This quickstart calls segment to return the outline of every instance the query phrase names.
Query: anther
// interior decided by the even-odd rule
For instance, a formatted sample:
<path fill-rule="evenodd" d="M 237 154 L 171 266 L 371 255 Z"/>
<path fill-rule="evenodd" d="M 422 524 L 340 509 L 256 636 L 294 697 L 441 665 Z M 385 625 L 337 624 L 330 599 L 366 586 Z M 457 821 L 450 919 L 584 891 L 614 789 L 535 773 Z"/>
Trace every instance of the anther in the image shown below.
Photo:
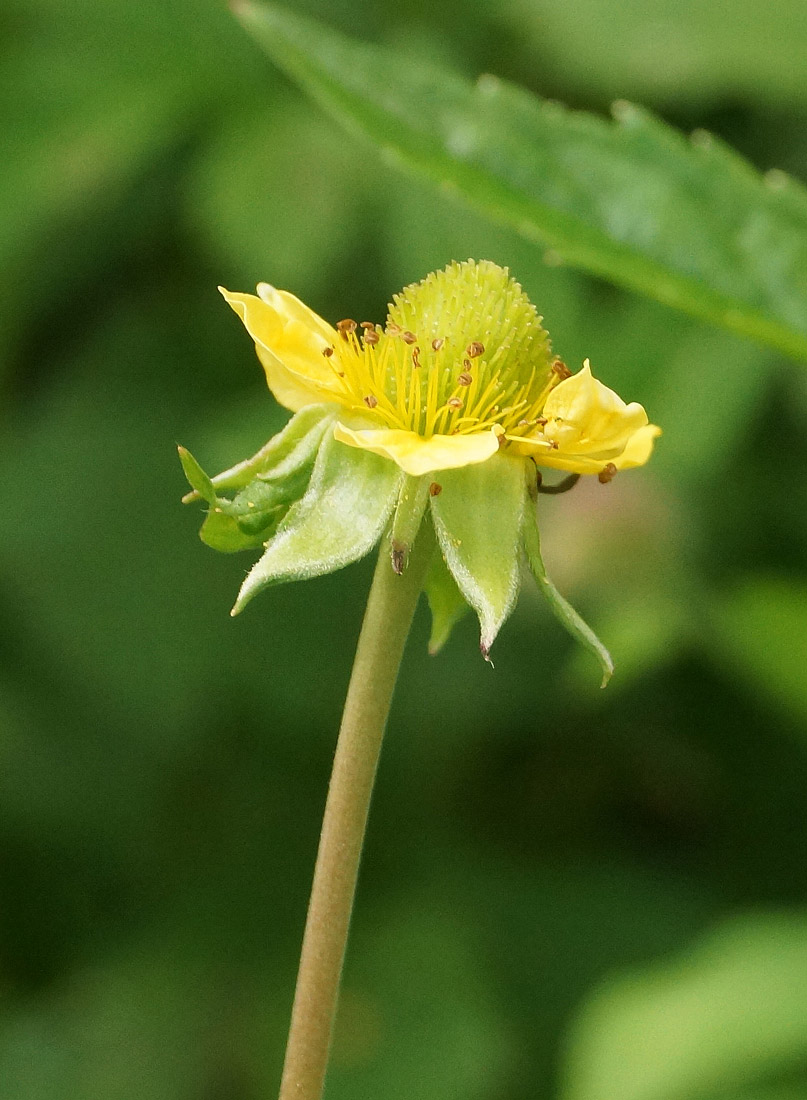
<path fill-rule="evenodd" d="M 360 327 L 365 330 L 373 330 L 375 327 L 374 323 L 368 321 L 364 321 L 360 323 Z"/>
<path fill-rule="evenodd" d="M 562 380 L 571 377 L 572 373 L 568 367 L 560 358 L 556 358 L 551 365 L 551 370 Z"/>
<path fill-rule="evenodd" d="M 485 350 L 484 345 L 478 341 L 473 341 L 468 346 L 466 350 L 467 353 L 470 358 L 474 358 L 483 354 Z"/>
<path fill-rule="evenodd" d="M 336 326 L 337 330 L 343 339 L 347 341 L 350 334 L 352 334 L 356 331 L 357 325 L 355 321 L 351 319 L 345 319 L 338 322 Z"/>
<path fill-rule="evenodd" d="M 440 350 L 443 346 L 445 342 L 445 338 L 437 338 L 431 341 L 431 345 L 432 349 L 436 352 Z"/>
<path fill-rule="evenodd" d="M 416 343 L 417 339 L 416 335 L 410 331 L 407 330 L 401 334 L 401 337 L 404 342 L 410 345 Z"/>
<path fill-rule="evenodd" d="M 420 347 L 416 345 L 413 349 L 412 354 L 413 368 L 419 368 L 421 364 L 419 359 L 420 353 Z"/>
<path fill-rule="evenodd" d="M 399 544 L 393 544 L 391 552 L 391 557 L 392 569 L 396 575 L 402 575 L 404 571 L 408 554 L 408 548 Z"/>
<path fill-rule="evenodd" d="M 448 398 L 447 405 L 453 409 L 460 409 L 463 403 L 460 399 L 456 397 Z"/>
<path fill-rule="evenodd" d="M 388 335 L 392 336 L 396 336 L 400 334 L 401 330 L 400 326 L 393 322 L 389 321 L 388 320 L 385 330 Z"/>
<path fill-rule="evenodd" d="M 330 358 L 334 353 L 334 348 L 331 346 L 326 346 L 322 351 L 323 357 Z"/>
<path fill-rule="evenodd" d="M 374 395 L 370 394 L 363 397 L 363 400 L 367 407 L 371 409 L 375 408 L 378 404 L 378 400 Z"/>
<path fill-rule="evenodd" d="M 365 329 L 363 336 L 363 341 L 365 345 L 374 346 L 378 344 L 380 339 L 379 334 L 373 330 Z"/>
<path fill-rule="evenodd" d="M 429 496 L 435 497 L 439 495 L 442 491 L 442 485 L 436 482 L 432 482 L 429 486 Z"/>
<path fill-rule="evenodd" d="M 534 422 L 538 426 L 544 426 L 547 422 L 547 418 L 539 416 Z"/>
<path fill-rule="evenodd" d="M 459 375 L 457 380 L 459 385 L 466 386 L 470 386 L 472 382 L 472 376 L 469 372 L 464 372 Z"/>
<path fill-rule="evenodd" d="M 598 479 L 601 484 L 606 484 L 613 480 L 618 471 L 614 463 L 608 462 L 598 475 Z"/>

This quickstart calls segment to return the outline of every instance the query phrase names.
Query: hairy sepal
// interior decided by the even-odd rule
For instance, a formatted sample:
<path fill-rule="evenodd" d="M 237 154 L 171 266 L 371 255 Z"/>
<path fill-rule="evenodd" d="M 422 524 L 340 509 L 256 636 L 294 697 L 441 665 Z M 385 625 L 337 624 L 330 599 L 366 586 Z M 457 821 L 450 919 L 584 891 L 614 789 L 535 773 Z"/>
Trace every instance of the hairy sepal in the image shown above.
<path fill-rule="evenodd" d="M 263 480 L 283 480 L 307 464 L 312 465 L 318 448 L 327 429 L 334 423 L 337 410 L 332 404 L 309 405 L 294 415 L 280 432 L 271 439 L 253 456 L 207 480 L 215 490 L 239 490 L 245 488 L 257 477 Z M 182 455 L 184 448 L 180 448 L 180 454 L 187 477 L 194 491 L 182 498 L 185 504 L 201 498 L 210 501 L 201 488 L 191 477 Z"/>
<path fill-rule="evenodd" d="M 185 499 L 202 499 L 209 504 L 208 514 L 199 533 L 201 540 L 214 549 L 227 553 L 247 549 L 252 549 L 263 544 L 267 536 L 255 531 L 249 533 L 242 531 L 235 515 L 231 514 L 232 502 L 217 496 L 211 479 L 191 453 L 180 445 L 178 452 L 186 477 L 193 490 Z M 269 517 L 263 516 L 262 529 L 270 529 L 271 525 Z"/>
<path fill-rule="evenodd" d="M 302 499 L 292 506 L 267 545 L 265 553 L 246 578 L 232 612 L 236 615 L 263 587 L 282 582 L 305 579 L 335 571 L 364 556 L 379 541 L 399 494 L 403 473 L 395 464 L 370 452 L 348 447 L 328 435 L 321 444 L 308 489 Z"/>
<path fill-rule="evenodd" d="M 179 448 L 180 459 L 193 492 L 182 499 L 186 502 L 201 498 L 209 504 L 209 511 L 200 531 L 200 538 L 211 548 L 228 553 L 262 547 L 272 537 L 291 506 L 303 496 L 308 486 L 318 450 L 325 434 L 333 425 L 334 414 L 332 406 L 314 406 L 299 413 L 253 457 L 214 478 L 208 476 L 194 457 L 183 447 Z M 232 498 L 218 495 L 217 489 L 229 490 L 234 488 L 241 490 Z"/>
<path fill-rule="evenodd" d="M 519 568 L 521 533 L 527 493 L 523 459 L 496 454 L 485 462 L 454 470 L 445 470 L 434 476 L 441 490 L 430 498 L 435 530 L 444 560 L 462 595 L 479 616 L 481 630 L 480 648 L 486 659 L 501 626 L 512 610 L 518 594 L 520 573 Z"/>
<path fill-rule="evenodd" d="M 455 626 L 470 608 L 449 570 L 441 553 L 435 553 L 432 558 L 424 586 L 430 610 L 432 623 L 428 649 L 429 655 L 436 655 L 447 642 Z"/>
<path fill-rule="evenodd" d="M 614 664 L 609 652 L 593 631 L 566 599 L 562 596 L 548 576 L 541 555 L 540 537 L 535 506 L 531 504 L 526 510 L 524 526 L 524 546 L 531 571 L 555 615 L 572 636 L 594 655 L 600 664 L 603 673 L 601 687 L 605 688 L 614 671 Z"/>
<path fill-rule="evenodd" d="M 426 511 L 429 494 L 430 477 L 426 475 L 419 477 L 405 475 L 393 517 L 390 539 L 392 568 L 400 575 L 406 567 L 410 552 L 420 529 Z"/>

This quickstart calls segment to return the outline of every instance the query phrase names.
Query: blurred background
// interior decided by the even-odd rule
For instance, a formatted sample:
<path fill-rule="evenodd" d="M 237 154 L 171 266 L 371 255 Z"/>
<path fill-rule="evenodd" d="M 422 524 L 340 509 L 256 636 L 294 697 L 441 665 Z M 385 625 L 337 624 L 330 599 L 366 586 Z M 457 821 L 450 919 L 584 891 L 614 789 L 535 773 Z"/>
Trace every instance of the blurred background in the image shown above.
<path fill-rule="evenodd" d="M 196 538 L 201 514 L 178 504 L 185 487 L 174 445 L 182 441 L 211 472 L 253 453 L 286 419 L 267 392 L 249 339 L 216 292 L 216 283 L 249 291 L 260 278 L 292 290 L 325 316 L 382 319 L 391 293 L 453 259 L 488 258 L 509 266 L 543 313 L 557 352 L 574 365 L 589 355 L 598 375 L 627 399 L 641 400 L 666 433 L 649 468 L 542 503 L 547 562 L 560 588 L 582 609 L 614 653 L 618 674 L 604 693 L 593 661 L 575 649 L 528 586 L 495 648 L 495 672 L 481 662 L 470 616 L 437 659 L 426 657 L 427 617 L 421 609 L 403 669 L 373 808 L 328 1095 L 333 1100 L 792 1100 L 807 1096 L 807 371 L 773 353 L 545 261 L 541 251 L 385 165 L 373 150 L 340 132 L 271 67 L 223 5 L 213 0 L 6 0 L 0 12 L 0 107 L 4 150 L 0 189 L 0 441 L 3 509 L 0 551 L 0 1097 L 23 1100 L 262 1100 L 276 1089 L 327 776 L 372 563 L 267 593 L 235 621 L 227 615 L 251 556 L 218 556 Z M 486 70 L 578 107 L 604 113 L 615 98 L 639 100 L 685 131 L 700 126 L 724 136 L 759 166 L 807 176 L 807 11 L 802 0 L 498 0 L 308 1 L 297 6 L 356 36 L 424 54 L 472 77 Z"/>

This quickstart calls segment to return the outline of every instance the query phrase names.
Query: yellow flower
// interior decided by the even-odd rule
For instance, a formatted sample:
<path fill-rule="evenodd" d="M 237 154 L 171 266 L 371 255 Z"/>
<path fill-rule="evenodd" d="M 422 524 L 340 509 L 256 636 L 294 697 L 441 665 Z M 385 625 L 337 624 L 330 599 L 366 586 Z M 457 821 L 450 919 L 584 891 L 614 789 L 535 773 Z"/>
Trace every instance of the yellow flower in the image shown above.
<path fill-rule="evenodd" d="M 635 402 L 627 404 L 613 391 L 595 379 L 587 359 L 582 369 L 576 374 L 559 383 L 549 395 L 544 405 L 541 418 L 544 423 L 532 434 L 519 437 L 511 434 L 507 437 L 516 453 L 531 455 L 540 465 L 558 468 L 581 474 L 599 474 L 611 467 L 613 472 L 645 464 L 651 455 L 654 439 L 662 433 L 660 427 L 649 423 L 644 407 Z"/>
<path fill-rule="evenodd" d="M 277 400 L 294 412 L 313 403 L 329 402 L 341 407 L 334 434 L 343 443 L 388 457 L 413 476 L 484 462 L 501 449 L 533 458 L 538 464 L 581 473 L 608 474 L 647 462 L 660 429 L 650 424 L 642 405 L 628 404 L 592 377 L 588 361 L 575 376 L 551 354 L 549 338 L 533 305 L 507 271 L 490 262 L 469 262 L 450 266 L 401 292 L 390 306 L 386 326 L 346 320 L 333 327 L 288 292 L 259 283 L 257 295 L 221 291 L 252 336 L 270 388 Z"/>

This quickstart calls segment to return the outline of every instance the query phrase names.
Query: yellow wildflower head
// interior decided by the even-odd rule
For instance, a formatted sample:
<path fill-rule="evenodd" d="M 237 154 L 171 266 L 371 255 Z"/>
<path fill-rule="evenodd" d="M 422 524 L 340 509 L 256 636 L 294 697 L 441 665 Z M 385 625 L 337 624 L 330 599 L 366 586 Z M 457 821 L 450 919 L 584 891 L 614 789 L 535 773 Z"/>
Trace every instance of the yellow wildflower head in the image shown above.
<path fill-rule="evenodd" d="M 416 475 L 483 462 L 502 448 L 533 457 L 538 463 L 578 472 L 599 473 L 607 466 L 638 465 L 647 460 L 657 429 L 650 427 L 641 405 L 627 405 L 590 376 L 588 366 L 574 377 L 560 360 L 552 358 L 549 338 L 532 303 L 506 270 L 490 262 L 454 263 L 394 296 L 385 325 L 345 320 L 332 327 L 290 294 L 261 283 L 257 296 L 222 292 L 252 335 L 270 387 L 279 401 L 295 411 L 314 402 L 331 402 L 341 407 L 335 434 L 340 441 L 393 459 L 407 474 Z"/>
<path fill-rule="evenodd" d="M 508 271 L 488 261 L 452 264 L 395 295 L 384 324 L 346 319 L 332 326 L 288 292 L 260 283 L 257 295 L 221 291 L 247 327 L 275 398 L 295 413 L 283 430 L 251 457 L 211 479 L 184 447 L 179 453 L 192 490 L 185 500 L 201 498 L 209 507 L 200 535 L 209 545 L 227 552 L 263 547 L 263 554 L 243 583 L 233 613 L 238 613 L 263 587 L 334 571 L 365 555 L 380 539 L 386 543 L 392 570 L 401 574 L 424 524 L 433 531 L 440 550 L 424 582 L 433 616 L 432 650 L 440 648 L 461 612 L 471 606 L 480 618 L 480 647 L 485 657 L 517 599 L 524 556 L 552 610 L 571 633 L 599 658 L 605 683 L 613 668 L 607 650 L 548 580 L 541 556 L 535 499 L 537 492 L 564 492 L 577 476 L 544 486 L 534 464 L 610 480 L 618 470 L 646 463 L 659 432 L 638 403 L 628 404 L 592 376 L 588 359 L 576 374 L 554 355 L 540 315 Z"/>

